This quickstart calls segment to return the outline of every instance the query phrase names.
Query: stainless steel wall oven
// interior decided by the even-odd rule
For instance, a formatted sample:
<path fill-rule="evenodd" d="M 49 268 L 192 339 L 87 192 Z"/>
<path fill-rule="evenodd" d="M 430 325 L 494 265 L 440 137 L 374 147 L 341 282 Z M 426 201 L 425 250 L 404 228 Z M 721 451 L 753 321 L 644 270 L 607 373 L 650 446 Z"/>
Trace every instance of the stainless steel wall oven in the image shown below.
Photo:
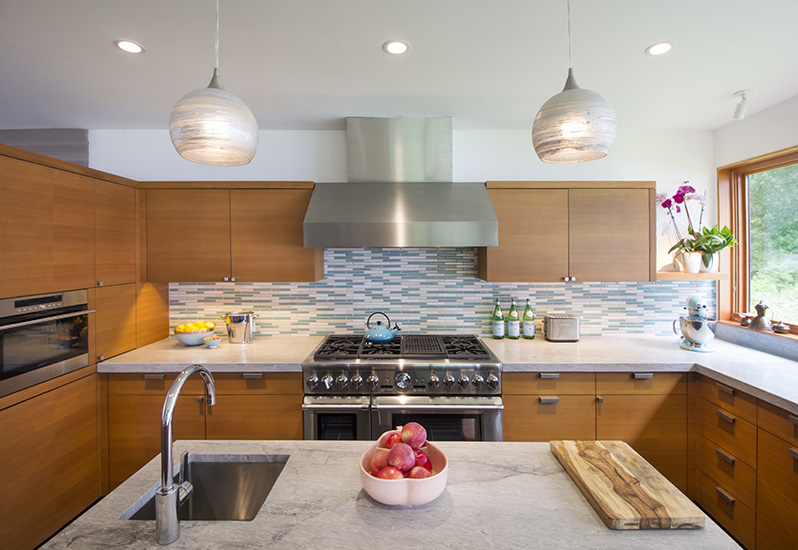
<path fill-rule="evenodd" d="M 0 300 L 0 396 L 4 396 L 88 365 L 89 313 L 86 289 L 64 292 L 5 299 Z"/>

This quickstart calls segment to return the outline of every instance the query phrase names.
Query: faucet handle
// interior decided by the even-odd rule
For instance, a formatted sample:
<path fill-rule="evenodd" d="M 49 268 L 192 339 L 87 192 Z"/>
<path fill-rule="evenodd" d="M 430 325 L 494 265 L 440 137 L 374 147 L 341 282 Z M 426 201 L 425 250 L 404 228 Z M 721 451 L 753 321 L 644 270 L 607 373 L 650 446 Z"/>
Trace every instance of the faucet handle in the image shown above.
<path fill-rule="evenodd" d="M 177 482 L 178 486 L 178 506 L 184 503 L 190 496 L 193 492 L 193 486 L 189 480 L 189 451 L 184 451 L 181 456 L 181 460 L 179 469 Z"/>

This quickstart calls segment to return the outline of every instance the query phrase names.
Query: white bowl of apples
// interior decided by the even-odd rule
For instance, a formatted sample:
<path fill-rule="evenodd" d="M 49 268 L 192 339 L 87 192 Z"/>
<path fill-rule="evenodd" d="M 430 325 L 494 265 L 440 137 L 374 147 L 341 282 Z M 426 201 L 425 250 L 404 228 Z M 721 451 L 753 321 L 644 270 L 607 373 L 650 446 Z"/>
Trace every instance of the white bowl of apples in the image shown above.
<path fill-rule="evenodd" d="M 360 471 L 363 488 L 374 500 L 387 505 L 423 505 L 433 501 L 440 496 L 445 488 L 448 475 L 448 460 L 444 453 L 432 443 L 426 441 L 426 431 L 419 423 L 412 422 L 385 433 L 370 447 L 362 454 L 360 461 Z"/>

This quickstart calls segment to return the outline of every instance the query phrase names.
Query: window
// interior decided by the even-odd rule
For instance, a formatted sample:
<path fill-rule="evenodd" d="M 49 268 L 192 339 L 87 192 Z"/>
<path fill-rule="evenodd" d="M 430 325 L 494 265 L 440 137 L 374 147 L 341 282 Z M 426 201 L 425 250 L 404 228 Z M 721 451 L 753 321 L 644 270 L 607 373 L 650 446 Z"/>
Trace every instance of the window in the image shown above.
<path fill-rule="evenodd" d="M 783 321 L 791 326 L 791 332 L 798 334 L 798 147 L 718 169 L 718 199 L 720 224 L 731 228 L 739 243 L 727 252 L 724 264 L 730 266 L 730 281 L 721 283 L 719 310 L 721 319 L 733 320 L 735 313 L 751 312 L 760 300 L 769 307 L 767 317 L 775 321 Z"/>

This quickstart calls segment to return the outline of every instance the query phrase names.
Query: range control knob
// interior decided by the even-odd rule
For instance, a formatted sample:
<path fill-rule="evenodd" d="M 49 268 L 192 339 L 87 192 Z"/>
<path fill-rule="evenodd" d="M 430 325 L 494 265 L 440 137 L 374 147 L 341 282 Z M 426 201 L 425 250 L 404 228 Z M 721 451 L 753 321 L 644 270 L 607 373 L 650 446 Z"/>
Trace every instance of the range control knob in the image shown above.
<path fill-rule="evenodd" d="M 438 387 L 440 383 L 440 379 L 437 375 L 433 373 L 429 377 L 427 381 L 429 387 L 434 389 Z"/>
<path fill-rule="evenodd" d="M 356 374 L 351 378 L 350 383 L 350 387 L 355 390 L 359 390 L 362 385 L 363 381 L 362 377 L 358 374 Z"/>
<path fill-rule="evenodd" d="M 488 387 L 494 390 L 498 388 L 499 382 L 499 380 L 497 376 L 493 374 L 490 374 L 487 378 L 487 383 Z"/>
<path fill-rule="evenodd" d="M 467 376 L 464 374 L 459 377 L 458 382 L 461 388 L 463 389 L 467 389 L 470 383 L 470 381 Z"/>
<path fill-rule="evenodd" d="M 319 380 L 318 376 L 314 373 L 306 379 L 306 384 L 309 390 L 313 390 L 318 386 Z"/>
<path fill-rule="evenodd" d="M 328 372 L 322 379 L 322 383 L 327 390 L 331 389 L 331 388 L 333 384 L 333 378 Z"/>
<path fill-rule="evenodd" d="M 473 377 L 471 382 L 473 385 L 477 390 L 481 389 L 484 383 L 484 381 L 483 377 L 479 374 L 475 374 Z"/>
<path fill-rule="evenodd" d="M 346 388 L 347 386 L 348 380 L 347 376 L 343 373 L 336 377 L 335 381 L 337 389 L 342 390 Z"/>
<path fill-rule="evenodd" d="M 402 390 L 405 390 L 409 388 L 411 384 L 411 378 L 409 374 L 405 372 L 400 372 L 395 375 L 395 383 L 398 388 Z"/>
<path fill-rule="evenodd" d="M 367 377 L 366 382 L 368 386 L 369 390 L 373 391 L 377 389 L 379 385 L 379 379 L 373 372 L 371 375 Z"/>
<path fill-rule="evenodd" d="M 443 383 L 444 387 L 448 390 L 451 390 L 454 386 L 456 382 L 454 378 L 451 374 L 447 374 L 444 378 Z"/>

